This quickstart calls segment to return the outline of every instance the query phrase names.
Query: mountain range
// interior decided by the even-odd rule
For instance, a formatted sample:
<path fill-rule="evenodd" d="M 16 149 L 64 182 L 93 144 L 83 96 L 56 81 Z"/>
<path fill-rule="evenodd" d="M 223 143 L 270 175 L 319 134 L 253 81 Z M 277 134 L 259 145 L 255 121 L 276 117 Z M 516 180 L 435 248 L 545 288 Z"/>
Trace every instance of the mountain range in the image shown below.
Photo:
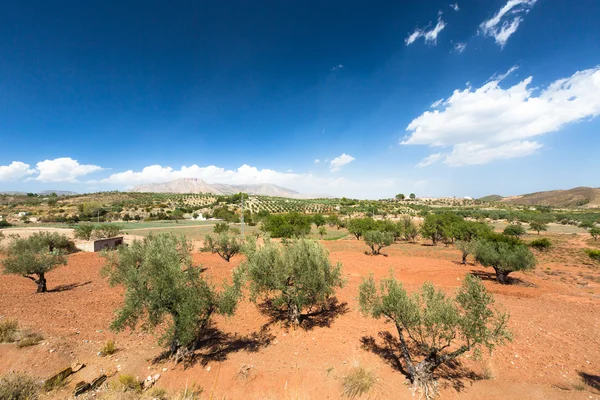
<path fill-rule="evenodd" d="M 129 190 L 133 192 L 181 193 L 207 193 L 221 195 L 228 195 L 243 192 L 248 194 L 292 198 L 309 198 L 312 196 L 303 195 L 296 191 L 278 186 L 274 184 L 247 184 L 233 185 L 217 183 L 209 184 L 198 178 L 183 178 L 162 183 L 154 183 L 135 186 Z"/>

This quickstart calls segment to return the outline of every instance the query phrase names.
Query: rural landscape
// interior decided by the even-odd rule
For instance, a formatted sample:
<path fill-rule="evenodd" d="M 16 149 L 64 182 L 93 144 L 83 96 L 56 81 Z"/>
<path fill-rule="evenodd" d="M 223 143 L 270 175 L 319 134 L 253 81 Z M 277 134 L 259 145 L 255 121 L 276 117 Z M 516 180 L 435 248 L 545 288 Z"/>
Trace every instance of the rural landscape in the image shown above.
<path fill-rule="evenodd" d="M 600 0 L 293 0 L 227 1 L 103 0 L 3 1 L 0 20 L 0 400 L 600 400 Z"/>
<path fill-rule="evenodd" d="M 2 194 L 0 200 L 3 275 L 0 279 L 0 393 L 4 398 L 195 399 L 273 398 L 282 399 L 338 398 L 484 398 L 587 399 L 600 397 L 599 359 L 600 299 L 600 189 L 580 188 L 505 198 L 490 196 L 482 199 L 420 198 L 414 194 L 398 194 L 394 198 L 369 201 L 343 198 L 293 199 L 248 194 L 111 192 L 81 195 L 33 194 Z M 82 242 L 122 236 L 125 242 L 114 250 L 80 251 Z M 21 397 L 10 397 L 11 390 L 23 390 Z"/>

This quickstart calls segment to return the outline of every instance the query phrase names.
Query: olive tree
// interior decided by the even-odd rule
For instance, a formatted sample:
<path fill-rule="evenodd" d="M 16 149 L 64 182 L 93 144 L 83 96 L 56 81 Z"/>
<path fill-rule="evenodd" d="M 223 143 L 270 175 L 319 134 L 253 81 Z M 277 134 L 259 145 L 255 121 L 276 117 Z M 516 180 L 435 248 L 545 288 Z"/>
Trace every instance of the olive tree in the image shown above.
<path fill-rule="evenodd" d="M 405 216 L 402 221 L 403 225 L 403 231 L 405 240 L 415 242 L 416 239 L 419 233 L 419 231 L 416 225 L 409 216 Z"/>
<path fill-rule="evenodd" d="M 376 228 L 376 221 L 371 218 L 355 218 L 348 221 L 347 226 L 348 231 L 353 234 L 358 241 L 363 236 L 365 232 L 377 229 Z"/>
<path fill-rule="evenodd" d="M 460 250 L 462 254 L 462 259 L 461 263 L 464 265 L 468 264 L 467 263 L 467 259 L 468 255 L 473 254 L 475 253 L 477 242 L 473 241 L 464 241 L 460 240 L 456 242 L 456 248 Z"/>
<path fill-rule="evenodd" d="M 472 350 L 478 351 L 482 348 L 492 349 L 497 344 L 502 344 L 511 337 L 507 327 L 508 315 L 493 308 L 494 298 L 485 288 L 479 279 L 471 275 L 467 275 L 454 298 L 448 296 L 428 282 L 423 285 L 419 292 L 409 295 L 403 287 L 402 283 L 396 280 L 392 273 L 388 279 L 382 280 L 379 291 L 372 275 L 363 281 L 359 288 L 359 304 L 363 314 L 377 319 L 382 318 L 389 320 L 395 325 L 399 338 L 400 353 L 405 365 L 406 372 L 413 385 L 413 390 L 423 390 L 426 398 L 434 398 L 436 385 L 434 372 L 440 365 L 447 363 Z"/>
<path fill-rule="evenodd" d="M 342 286 L 343 282 L 341 276 L 341 264 L 332 265 L 329 259 L 327 250 L 323 245 L 316 241 L 305 239 L 292 240 L 283 245 L 279 245 L 267 238 L 262 246 L 258 246 L 255 240 L 250 240 L 245 249 L 247 259 L 244 264 L 250 284 L 251 299 L 256 302 L 259 296 L 269 299 L 272 306 L 277 309 L 282 309 L 287 312 L 289 323 L 296 325 L 300 324 L 308 315 L 303 313 L 307 308 L 310 313 L 314 308 L 324 308 L 329 298 L 335 294 L 335 289 Z"/>
<path fill-rule="evenodd" d="M 363 237 L 365 244 L 371 248 L 371 255 L 378 255 L 382 254 L 381 251 L 382 248 L 389 246 L 394 243 L 394 237 L 393 233 L 389 232 L 373 231 L 368 231 L 364 233 Z"/>
<path fill-rule="evenodd" d="M 128 327 L 134 330 L 140 323 L 144 330 L 151 331 L 158 327 L 162 333 L 159 343 L 168 347 L 169 356 L 176 362 L 188 360 L 208 327 L 214 314 L 233 315 L 240 297 L 243 280 L 243 275 L 240 269 L 234 269 L 231 284 L 223 283 L 221 291 L 201 276 L 201 268 L 193 266 L 191 253 L 192 245 L 185 238 L 166 233 L 161 233 L 155 236 L 151 235 L 140 241 L 136 240 L 129 247 L 121 246 L 114 252 L 104 254 L 106 263 L 102 271 L 103 275 L 107 276 L 111 285 L 123 285 L 125 289 L 125 298 L 123 306 L 116 311 L 116 316 L 111 325 L 112 330 L 121 331 Z"/>
<path fill-rule="evenodd" d="M 111 238 L 116 237 L 122 235 L 123 231 L 123 226 L 119 224 L 112 223 L 103 223 L 95 226 L 94 231 L 92 237 L 96 239 L 100 239 Z"/>
<path fill-rule="evenodd" d="M 5 248 L 6 257 L 2 261 L 5 274 L 11 274 L 20 275 L 33 281 L 37 286 L 36 293 L 42 293 L 47 291 L 47 287 L 46 274 L 60 265 L 66 265 L 65 249 L 63 243 L 70 241 L 63 235 L 54 234 L 48 235 L 43 232 L 41 233 L 36 233 L 27 238 L 13 237 L 10 243 L 7 244 Z"/>
<path fill-rule="evenodd" d="M 79 224 L 74 228 L 74 234 L 75 238 L 88 241 L 92 239 L 92 236 L 94 232 L 95 227 L 93 223 L 87 222 L 83 222 Z"/>
<path fill-rule="evenodd" d="M 497 281 L 502 284 L 508 284 L 508 275 L 513 272 L 533 270 L 537 263 L 535 256 L 525 244 L 515 241 L 514 242 L 498 240 L 482 240 L 477 243 L 475 251 L 475 257 L 478 262 L 487 267 L 492 267 L 495 272 Z"/>
<path fill-rule="evenodd" d="M 225 261 L 229 262 L 232 257 L 240 252 L 242 247 L 242 243 L 241 240 L 234 236 L 225 233 L 221 233 L 214 237 L 210 235 L 206 235 L 204 242 L 204 247 L 200 249 L 201 251 L 215 253 L 222 257 Z"/>
<path fill-rule="evenodd" d="M 541 231 L 547 231 L 548 227 L 547 223 L 543 221 L 539 220 L 533 220 L 529 222 L 529 226 L 530 230 L 536 231 L 538 235 L 539 235 Z"/>
<path fill-rule="evenodd" d="M 594 226 L 589 229 L 589 230 L 590 235 L 594 238 L 595 242 L 597 239 L 599 235 L 600 237 L 600 226 Z"/>
<path fill-rule="evenodd" d="M 219 222 L 215 224 L 213 228 L 213 232 L 219 234 L 228 232 L 230 228 L 228 223 L 224 222 Z"/>
<path fill-rule="evenodd" d="M 516 224 L 510 224 L 505 227 L 503 233 L 508 236 L 512 236 L 517 238 L 522 235 L 525 234 L 525 230 L 522 225 Z"/>

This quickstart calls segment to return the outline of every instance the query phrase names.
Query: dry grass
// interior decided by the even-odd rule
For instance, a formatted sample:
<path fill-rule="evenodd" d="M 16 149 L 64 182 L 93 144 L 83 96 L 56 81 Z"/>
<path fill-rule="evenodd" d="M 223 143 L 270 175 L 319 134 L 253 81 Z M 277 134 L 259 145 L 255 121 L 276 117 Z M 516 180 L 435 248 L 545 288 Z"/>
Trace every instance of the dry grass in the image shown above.
<path fill-rule="evenodd" d="M 376 382 L 376 378 L 373 372 L 361 366 L 355 366 L 350 373 L 343 378 L 343 395 L 349 398 L 354 398 L 369 392 Z"/>
<path fill-rule="evenodd" d="M 17 343 L 17 347 L 20 348 L 28 347 L 36 345 L 44 339 L 43 335 L 42 335 L 38 333 L 31 333 L 24 335 Z"/>
<path fill-rule="evenodd" d="M 187 386 L 172 399 L 174 400 L 199 400 L 201 395 L 203 392 L 203 388 L 199 387 L 194 384 L 192 386 L 188 387 Z"/>
<path fill-rule="evenodd" d="M 100 350 L 101 355 L 106 356 L 114 354 L 117 350 L 114 340 L 108 340 L 102 347 Z"/>
<path fill-rule="evenodd" d="M 118 378 L 118 382 L 120 386 L 120 388 L 124 391 L 131 391 L 140 392 L 141 390 L 141 382 L 138 381 L 133 375 L 129 374 L 121 374 Z"/>
<path fill-rule="evenodd" d="M 17 340 L 18 326 L 18 322 L 13 320 L 4 320 L 0 322 L 0 343 L 11 343 Z"/>
<path fill-rule="evenodd" d="M 0 378 L 0 399 L 7 400 L 34 400 L 38 399 L 40 389 L 40 385 L 39 381 L 27 375 L 12 373 Z"/>

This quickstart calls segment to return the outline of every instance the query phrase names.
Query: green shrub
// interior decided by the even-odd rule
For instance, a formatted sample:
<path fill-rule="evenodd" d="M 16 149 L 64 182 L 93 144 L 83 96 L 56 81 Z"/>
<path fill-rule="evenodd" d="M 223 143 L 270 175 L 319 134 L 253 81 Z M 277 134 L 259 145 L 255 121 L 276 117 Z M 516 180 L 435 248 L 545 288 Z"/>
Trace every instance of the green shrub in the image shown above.
<path fill-rule="evenodd" d="M 513 272 L 533 270 L 537 263 L 536 259 L 527 246 L 517 241 L 511 243 L 504 240 L 495 241 L 487 239 L 479 241 L 476 246 L 475 255 L 476 260 L 484 266 L 491 267 L 495 270 L 497 281 L 502 284 L 508 284 L 508 275 Z"/>
<path fill-rule="evenodd" d="M 225 261 L 229 262 L 232 257 L 237 254 L 241 251 L 242 245 L 241 240 L 234 236 L 229 235 L 226 233 L 221 233 L 215 238 L 210 235 L 206 235 L 204 242 L 204 246 L 199 250 L 206 252 L 216 253 L 220 255 Z"/>
<path fill-rule="evenodd" d="M 394 243 L 394 238 L 393 233 L 389 232 L 372 231 L 368 231 L 363 234 L 365 243 L 371 248 L 371 254 L 376 255 L 383 254 L 380 252 L 383 247 L 389 246 Z"/>
<path fill-rule="evenodd" d="M 261 229 L 264 231 L 269 233 L 272 238 L 285 238 L 302 237 L 307 235 L 310 233 L 312 224 L 312 218 L 307 215 L 301 214 L 297 212 L 292 212 L 285 214 L 273 214 L 268 216 Z"/>
<path fill-rule="evenodd" d="M 594 249 L 586 249 L 585 251 L 588 256 L 593 260 L 600 261 L 600 250 Z"/>
<path fill-rule="evenodd" d="M 116 353 L 117 349 L 114 340 L 108 340 L 102 347 L 100 351 L 100 354 L 104 356 L 112 355 L 112 354 Z"/>
<path fill-rule="evenodd" d="M 507 225 L 503 232 L 505 235 L 514 237 L 518 237 L 524 234 L 525 234 L 525 230 L 522 225 L 514 224 L 509 224 L 511 225 Z"/>
<path fill-rule="evenodd" d="M 541 251 L 547 250 L 551 248 L 553 246 L 552 245 L 551 241 L 547 238 L 542 238 L 531 241 L 529 244 L 529 246 Z"/>
<path fill-rule="evenodd" d="M 229 231 L 229 224 L 225 222 L 219 222 L 215 224 L 213 228 L 213 232 L 218 234 L 223 233 L 225 233 Z"/>
<path fill-rule="evenodd" d="M 79 224 L 74 228 L 74 236 L 75 238 L 88 241 L 92 239 L 92 236 L 95 228 L 94 224 L 93 224 L 89 222 L 83 222 Z"/>

